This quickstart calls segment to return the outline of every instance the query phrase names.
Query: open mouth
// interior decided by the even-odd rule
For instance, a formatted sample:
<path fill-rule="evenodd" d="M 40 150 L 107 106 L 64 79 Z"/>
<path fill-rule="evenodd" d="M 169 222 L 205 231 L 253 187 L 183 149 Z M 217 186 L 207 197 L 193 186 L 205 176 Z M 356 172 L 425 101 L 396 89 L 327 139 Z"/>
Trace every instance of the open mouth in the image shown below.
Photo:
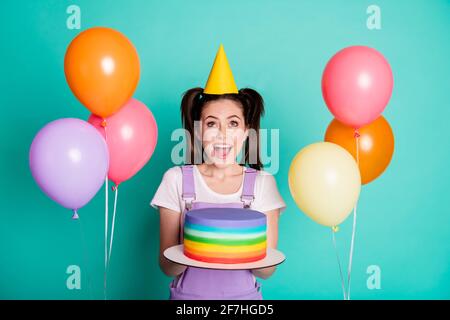
<path fill-rule="evenodd" d="M 230 152 L 232 148 L 232 145 L 226 144 L 214 144 L 213 147 L 213 156 L 220 159 L 226 159 Z"/>

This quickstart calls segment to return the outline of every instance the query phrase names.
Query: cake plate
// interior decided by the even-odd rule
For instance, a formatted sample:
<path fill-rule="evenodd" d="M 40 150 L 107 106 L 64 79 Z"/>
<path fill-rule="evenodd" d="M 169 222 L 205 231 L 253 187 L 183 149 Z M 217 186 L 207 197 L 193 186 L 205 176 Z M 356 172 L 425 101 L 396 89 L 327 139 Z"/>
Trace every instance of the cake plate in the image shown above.
<path fill-rule="evenodd" d="M 258 261 L 252 262 L 235 264 L 213 263 L 209 263 L 196 260 L 190 258 L 184 255 L 183 250 L 183 245 L 177 245 L 166 249 L 163 254 L 169 260 L 176 263 L 187 266 L 201 268 L 210 269 L 233 270 L 246 270 L 264 268 L 274 266 L 280 264 L 286 260 L 285 255 L 281 252 L 275 249 L 267 248 L 267 253 L 265 258 Z"/>

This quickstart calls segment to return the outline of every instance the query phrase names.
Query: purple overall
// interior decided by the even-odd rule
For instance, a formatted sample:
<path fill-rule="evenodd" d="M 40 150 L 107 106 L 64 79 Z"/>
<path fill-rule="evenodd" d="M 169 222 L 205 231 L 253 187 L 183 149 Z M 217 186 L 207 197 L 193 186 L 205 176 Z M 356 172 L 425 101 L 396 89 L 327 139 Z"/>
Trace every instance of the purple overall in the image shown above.
<path fill-rule="evenodd" d="M 261 286 L 250 270 L 221 270 L 190 267 L 188 267 L 183 273 L 171 282 L 170 289 L 170 300 L 262 300 L 261 290 Z M 181 166 L 183 179 L 182 186 L 182 196 L 186 209 L 181 213 L 180 230 L 181 245 L 183 242 L 183 237 L 184 219 L 186 211 L 193 209 L 210 208 L 249 208 L 254 198 L 254 188 L 257 171 L 251 168 L 246 168 L 244 175 L 244 179 L 241 197 L 242 202 L 236 203 L 223 203 L 221 204 L 201 202 L 196 202 L 194 178 L 192 165 Z"/>

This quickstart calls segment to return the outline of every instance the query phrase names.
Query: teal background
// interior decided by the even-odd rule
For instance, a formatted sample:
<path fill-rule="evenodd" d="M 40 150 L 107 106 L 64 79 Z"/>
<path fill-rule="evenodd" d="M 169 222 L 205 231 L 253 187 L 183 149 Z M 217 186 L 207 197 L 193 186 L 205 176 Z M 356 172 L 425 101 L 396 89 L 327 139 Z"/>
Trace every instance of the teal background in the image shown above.
<path fill-rule="evenodd" d="M 179 106 L 182 93 L 189 88 L 204 85 L 219 44 L 224 44 L 238 87 L 252 86 L 265 97 L 267 112 L 262 124 L 264 128 L 280 129 L 280 168 L 276 176 L 280 191 L 288 206 L 280 221 L 279 247 L 288 257 L 269 280 L 263 281 L 263 292 L 266 299 L 341 299 L 340 281 L 329 229 L 315 224 L 297 209 L 288 190 L 287 177 L 290 161 L 301 147 L 320 140 L 332 118 L 323 101 L 320 86 L 321 74 L 328 59 L 341 48 L 356 44 L 372 46 L 382 52 L 391 64 L 395 80 L 392 98 L 384 113 L 395 133 L 396 147 L 392 162 L 383 176 L 362 189 L 358 210 L 358 224 L 352 282 L 352 299 L 450 299 L 450 203 L 448 199 L 450 158 L 448 124 L 449 113 L 450 1 L 344 1 L 310 1 L 54 1 L 2 1 L 0 9 L 1 57 L 0 196 L 0 299 L 103 299 L 104 189 L 80 212 L 86 242 L 83 246 L 79 223 L 70 219 L 72 214 L 47 198 L 33 181 L 28 166 L 28 150 L 34 136 L 47 122 L 64 117 L 87 119 L 89 113 L 76 99 L 66 84 L 63 67 L 63 58 L 68 44 L 81 31 L 66 29 L 67 7 L 74 3 L 81 8 L 81 30 L 96 26 L 108 26 L 122 31 L 136 46 L 141 59 L 141 78 L 134 96 L 145 103 L 155 115 L 159 128 L 159 140 L 153 158 L 134 178 L 122 185 L 119 198 L 114 247 L 109 275 L 108 299 L 167 299 L 169 279 L 158 269 L 158 213 L 148 205 L 166 169 L 172 166 L 170 154 L 175 143 L 170 140 L 171 132 L 180 126 Z M 70 265 L 80 265 L 82 273 L 82 290 L 68 290 L 66 268 Z M 372 4 L 381 6 L 382 30 L 368 30 L 366 8 Z M 348 218 L 337 235 L 341 258 L 347 261 L 351 222 Z M 381 290 L 369 290 L 366 285 L 369 265 L 378 265 L 381 269 Z"/>

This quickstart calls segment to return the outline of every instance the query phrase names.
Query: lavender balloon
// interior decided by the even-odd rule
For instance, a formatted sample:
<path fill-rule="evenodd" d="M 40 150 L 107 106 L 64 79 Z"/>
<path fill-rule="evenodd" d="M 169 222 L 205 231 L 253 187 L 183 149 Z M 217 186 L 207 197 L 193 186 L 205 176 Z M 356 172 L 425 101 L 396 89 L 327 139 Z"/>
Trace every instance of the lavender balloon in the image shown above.
<path fill-rule="evenodd" d="M 109 154 L 105 140 L 97 130 L 89 123 L 79 119 L 71 118 L 65 118 L 51 122 L 41 129 L 35 137 L 31 145 L 29 157 L 31 172 L 35 180 L 44 193 L 62 206 L 73 210 L 73 220 L 78 218 L 77 210 L 87 204 L 95 195 L 104 183 L 109 168 Z"/>

